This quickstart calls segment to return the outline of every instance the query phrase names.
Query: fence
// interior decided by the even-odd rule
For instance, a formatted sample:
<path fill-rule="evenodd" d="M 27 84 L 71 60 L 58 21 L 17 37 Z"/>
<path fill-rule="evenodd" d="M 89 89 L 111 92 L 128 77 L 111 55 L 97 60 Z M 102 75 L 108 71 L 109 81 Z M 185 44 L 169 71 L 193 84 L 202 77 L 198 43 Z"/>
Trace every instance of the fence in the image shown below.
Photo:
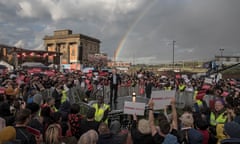
<path fill-rule="evenodd" d="M 81 112 L 85 113 L 89 106 L 88 104 L 82 103 L 82 100 L 85 96 L 85 91 L 86 89 L 81 87 L 80 85 L 77 85 L 71 88 L 70 88 L 67 94 L 70 102 L 71 104 L 74 103 L 79 103 L 81 106 Z M 176 107 L 179 109 L 181 109 L 187 106 L 192 107 L 194 103 L 194 98 L 193 100 L 194 94 L 193 92 L 183 91 L 185 92 L 176 92 L 175 99 L 176 97 Z M 120 97 L 127 96 L 131 96 L 133 92 L 137 92 L 136 93 L 139 97 L 139 87 L 137 86 L 135 87 L 119 87 L 118 92 L 118 96 Z M 93 95 L 95 95 L 100 94 L 105 96 L 105 99 L 107 103 L 109 100 L 110 94 L 110 90 L 109 86 L 104 86 L 100 88 L 96 88 L 95 86 L 95 92 L 94 90 Z M 215 96 L 211 95 L 206 95 L 204 98 L 208 106 L 212 107 L 214 102 Z M 50 97 L 52 92 L 52 90 L 51 89 L 47 89 L 41 92 L 44 97 Z M 154 88 L 153 91 L 157 91 L 161 89 L 158 89 Z M 144 95 L 141 96 L 145 97 Z M 95 96 L 91 97 L 94 98 L 94 97 Z"/>

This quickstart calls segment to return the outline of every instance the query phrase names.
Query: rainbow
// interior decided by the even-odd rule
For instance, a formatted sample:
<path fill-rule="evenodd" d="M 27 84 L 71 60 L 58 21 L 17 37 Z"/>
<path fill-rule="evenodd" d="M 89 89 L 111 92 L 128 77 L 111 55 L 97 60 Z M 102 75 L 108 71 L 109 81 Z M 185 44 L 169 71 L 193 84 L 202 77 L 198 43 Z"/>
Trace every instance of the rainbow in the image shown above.
<path fill-rule="evenodd" d="M 114 61 L 117 61 L 119 56 L 121 52 L 124 48 L 124 44 L 125 44 L 127 39 L 129 35 L 136 26 L 138 23 L 145 15 L 154 4 L 154 2 L 157 0 L 153 0 L 150 4 L 149 2 L 148 4 L 145 8 L 138 16 L 134 21 L 129 27 L 126 32 L 121 39 L 114 53 Z"/>

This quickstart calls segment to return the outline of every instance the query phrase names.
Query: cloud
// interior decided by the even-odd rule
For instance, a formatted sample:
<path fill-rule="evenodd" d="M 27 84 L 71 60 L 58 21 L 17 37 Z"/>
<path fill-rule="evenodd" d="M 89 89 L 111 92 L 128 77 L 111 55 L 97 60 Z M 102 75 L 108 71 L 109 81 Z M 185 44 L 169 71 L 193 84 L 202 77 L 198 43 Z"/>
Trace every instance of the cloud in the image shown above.
<path fill-rule="evenodd" d="M 111 58 L 114 52 L 120 45 L 123 39 L 126 39 L 122 46 L 119 55 L 119 60 L 127 60 L 131 61 L 134 57 L 139 57 L 138 62 L 147 62 L 152 63 L 172 61 L 172 40 L 176 40 L 175 51 L 175 60 L 196 59 L 201 60 L 210 59 L 220 53 L 218 48 L 224 48 L 224 55 L 234 55 L 239 54 L 239 50 L 240 32 L 239 28 L 240 22 L 239 16 L 240 10 L 240 1 L 236 0 L 213 0 L 209 1 L 205 0 L 198 1 L 186 0 L 120 0 L 30 0 L 22 0 L 16 1 L 0 0 L 0 41 L 5 44 L 12 45 L 18 43 L 22 44 L 29 49 L 43 49 L 43 43 L 42 38 L 46 35 L 52 35 L 53 31 L 59 29 L 72 29 L 74 33 L 82 33 L 97 38 L 101 40 L 101 51 L 107 52 Z"/>
<path fill-rule="evenodd" d="M 25 46 L 25 44 L 23 40 L 21 40 L 17 41 L 14 45 L 16 47 L 24 48 Z"/>

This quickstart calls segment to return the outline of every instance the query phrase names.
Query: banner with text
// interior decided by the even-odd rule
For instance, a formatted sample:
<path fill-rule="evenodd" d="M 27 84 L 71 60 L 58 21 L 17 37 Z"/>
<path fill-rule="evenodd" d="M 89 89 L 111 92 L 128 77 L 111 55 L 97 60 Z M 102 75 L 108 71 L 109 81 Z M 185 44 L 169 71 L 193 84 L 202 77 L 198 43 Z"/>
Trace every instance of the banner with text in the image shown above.
<path fill-rule="evenodd" d="M 145 107 L 145 103 L 141 103 L 135 102 L 125 101 L 124 106 L 124 114 L 134 114 L 142 116 L 144 115 Z"/>
<path fill-rule="evenodd" d="M 166 90 L 161 90 L 159 91 L 153 91 L 151 96 L 154 103 L 154 110 L 164 109 L 165 107 L 166 106 L 170 104 L 171 100 L 171 99 L 175 97 L 175 90 L 170 91 Z"/>
<path fill-rule="evenodd" d="M 204 82 L 205 84 L 209 84 L 212 85 L 213 84 L 213 80 L 210 78 L 205 78 Z"/>

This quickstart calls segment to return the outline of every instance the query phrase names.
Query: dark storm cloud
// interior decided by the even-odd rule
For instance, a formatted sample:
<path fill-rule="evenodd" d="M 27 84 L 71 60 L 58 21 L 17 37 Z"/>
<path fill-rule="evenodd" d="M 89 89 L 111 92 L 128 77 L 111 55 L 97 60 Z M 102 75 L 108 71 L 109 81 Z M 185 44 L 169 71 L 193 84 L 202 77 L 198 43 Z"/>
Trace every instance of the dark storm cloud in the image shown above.
<path fill-rule="evenodd" d="M 239 27 L 240 23 L 240 19 L 238 15 L 240 12 L 240 0 L 120 0 L 97 0 L 93 1 L 85 0 L 70 0 L 66 1 L 62 0 L 51 1 L 47 0 L 38 0 L 26 1 L 28 0 L 12 1 L 2 0 L 0 3 L 0 42 L 12 45 L 18 43 L 22 44 L 27 48 L 42 48 L 42 38 L 46 35 L 51 35 L 54 30 L 59 29 L 72 29 L 74 33 L 81 33 L 96 37 L 102 41 L 101 46 L 101 51 L 106 52 L 112 57 L 124 36 L 128 33 L 128 35 L 120 53 L 118 59 L 149 63 L 158 63 L 172 60 L 172 40 L 176 40 L 175 54 L 176 60 L 196 60 L 213 59 L 214 55 L 220 54 L 219 48 L 224 48 L 224 54 L 229 55 L 233 55 L 240 54 L 239 46 L 240 36 L 240 32 Z"/>
<path fill-rule="evenodd" d="M 132 45 L 129 44 L 127 47 L 134 47 L 138 49 L 138 51 L 143 51 L 143 53 L 138 53 L 140 57 L 156 55 L 156 59 L 171 60 L 172 54 L 171 40 L 176 40 L 176 49 L 175 56 L 177 60 L 192 59 L 197 59 L 201 60 L 206 59 L 212 59 L 216 55 L 220 53 L 218 48 L 225 48 L 224 53 L 228 55 L 232 55 L 240 52 L 238 47 L 239 47 L 238 41 L 240 40 L 240 33 L 239 29 L 240 19 L 238 18 L 240 1 L 235 0 L 225 1 L 214 0 L 210 1 L 177 1 L 170 3 L 163 3 L 159 0 L 150 13 L 143 18 L 142 23 L 137 30 L 140 34 L 139 30 L 144 29 L 143 36 L 139 35 L 142 39 L 142 44 L 146 48 L 138 48 L 142 46 L 134 40 Z M 149 40 L 148 33 L 154 30 L 156 30 Z M 163 40 L 169 40 L 168 44 Z"/>

